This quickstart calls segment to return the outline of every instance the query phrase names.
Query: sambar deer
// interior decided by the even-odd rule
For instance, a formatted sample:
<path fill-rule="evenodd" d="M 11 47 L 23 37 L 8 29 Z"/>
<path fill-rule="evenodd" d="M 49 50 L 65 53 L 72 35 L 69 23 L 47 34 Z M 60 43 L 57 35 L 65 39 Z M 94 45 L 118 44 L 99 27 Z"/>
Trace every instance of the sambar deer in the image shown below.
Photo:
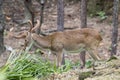
<path fill-rule="evenodd" d="M 52 53 L 56 55 L 56 63 L 57 61 L 56 65 L 59 66 L 63 65 L 62 64 L 63 51 L 66 50 L 64 51 L 75 52 L 80 52 L 85 50 L 88 51 L 89 55 L 96 61 L 96 60 L 100 60 L 100 56 L 97 54 L 99 53 L 93 52 L 93 50 L 97 51 L 96 50 L 99 44 L 102 40 L 102 38 L 100 34 L 97 30 L 89 28 L 85 28 L 72 30 L 68 30 L 61 32 L 55 32 L 49 35 L 44 36 L 40 35 L 39 35 L 35 33 L 34 32 L 37 27 L 39 27 L 40 22 L 41 21 L 37 20 L 37 23 L 35 27 L 30 30 L 32 31 L 24 33 L 20 36 L 16 36 L 17 38 L 21 38 L 22 37 L 26 38 L 27 41 L 30 42 L 30 39 L 34 40 L 34 42 L 38 45 L 39 45 L 40 48 L 46 49 L 50 49 Z"/>

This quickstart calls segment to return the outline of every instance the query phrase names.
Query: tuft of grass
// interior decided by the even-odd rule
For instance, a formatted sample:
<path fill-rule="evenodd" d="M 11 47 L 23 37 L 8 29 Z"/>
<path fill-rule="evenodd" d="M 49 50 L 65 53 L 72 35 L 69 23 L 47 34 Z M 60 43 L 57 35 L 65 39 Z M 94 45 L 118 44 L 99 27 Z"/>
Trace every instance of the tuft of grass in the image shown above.
<path fill-rule="evenodd" d="M 9 57 L 6 63 L 3 67 L 0 68 L 0 80 L 37 80 L 39 78 L 52 74 L 56 73 L 60 73 L 70 70 L 72 68 L 73 64 L 72 64 L 68 61 L 67 60 L 65 67 L 66 65 L 65 69 L 64 66 L 62 67 L 57 68 L 55 65 L 56 64 L 53 64 L 49 61 L 48 60 L 44 60 L 40 57 L 33 54 L 29 54 L 29 52 L 27 51 L 12 51 L 12 52 Z"/>
<path fill-rule="evenodd" d="M 22 52 L 18 52 L 20 53 L 14 52 L 13 51 L 10 55 L 8 60 L 7 61 L 6 65 L 4 65 L 4 66 L 0 68 L 0 76 L 1 74 L 4 78 L 1 80 L 7 80 L 5 79 L 12 80 L 21 80 L 25 78 L 29 78 L 33 77 L 31 78 L 45 76 L 50 74 L 56 72 L 57 68 L 48 61 L 42 60 L 41 58 L 34 55 L 28 54 L 30 53 Z M 2 75 L 3 74 L 5 75 Z"/>

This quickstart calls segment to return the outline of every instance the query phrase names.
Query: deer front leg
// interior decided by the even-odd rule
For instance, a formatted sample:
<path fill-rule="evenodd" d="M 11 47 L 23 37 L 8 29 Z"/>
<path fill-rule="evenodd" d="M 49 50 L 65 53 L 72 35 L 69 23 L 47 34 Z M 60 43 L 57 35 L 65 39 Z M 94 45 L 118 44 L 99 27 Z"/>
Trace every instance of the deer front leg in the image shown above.
<path fill-rule="evenodd" d="M 62 65 L 65 65 L 65 53 L 63 53 L 62 60 Z"/>
<path fill-rule="evenodd" d="M 63 66 L 62 65 L 63 54 L 62 51 L 60 51 L 56 53 L 56 63 L 57 67 Z"/>
<path fill-rule="evenodd" d="M 64 50 L 63 45 L 58 39 L 56 39 L 52 42 L 52 46 L 51 49 L 52 53 L 56 55 L 56 66 L 59 67 L 61 66 L 64 61 L 62 60 L 64 60 L 63 56 L 64 58 L 63 51 L 64 51 L 63 48 Z"/>

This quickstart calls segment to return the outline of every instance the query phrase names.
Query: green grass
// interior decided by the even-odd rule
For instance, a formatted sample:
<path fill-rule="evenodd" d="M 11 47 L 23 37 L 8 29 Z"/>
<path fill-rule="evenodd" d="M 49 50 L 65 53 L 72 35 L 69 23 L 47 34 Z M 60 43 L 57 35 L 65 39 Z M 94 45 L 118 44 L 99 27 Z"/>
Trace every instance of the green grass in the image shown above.
<path fill-rule="evenodd" d="M 105 12 L 103 11 L 99 11 L 101 12 L 97 12 L 97 14 L 100 18 L 102 20 L 106 19 L 107 17 Z"/>
<path fill-rule="evenodd" d="M 56 65 L 47 60 L 43 60 L 40 56 L 32 55 L 34 54 L 29 54 L 29 53 L 27 50 L 26 52 L 22 51 L 13 51 L 10 55 L 6 63 L 3 67 L 0 68 L 0 80 L 37 80 L 38 78 L 46 76 L 52 74 L 56 73 L 60 73 L 65 72 L 71 69 L 72 69 L 73 65 L 74 66 L 76 65 L 72 63 L 68 60 L 66 60 L 66 64 L 65 67 L 66 65 L 65 69 L 63 65 L 63 67 L 56 68 L 58 67 L 54 66 Z"/>
<path fill-rule="evenodd" d="M 32 78 L 36 77 L 45 76 L 52 73 L 56 72 L 57 68 L 58 67 L 54 67 L 56 66 L 52 64 L 48 61 L 42 60 L 41 58 L 34 55 L 28 54 L 30 53 L 23 52 L 15 53 L 17 52 L 12 52 L 7 61 L 6 65 L 4 65 L 4 66 L 0 68 L 0 75 L 1 75 L 0 80 L 2 76 L 3 77 L 5 77 L 1 80 L 7 80 L 5 79 L 12 80 L 21 80 L 25 78 L 29 78 L 32 77 Z M 3 74 L 4 72 L 4 75 L 1 74 Z"/>

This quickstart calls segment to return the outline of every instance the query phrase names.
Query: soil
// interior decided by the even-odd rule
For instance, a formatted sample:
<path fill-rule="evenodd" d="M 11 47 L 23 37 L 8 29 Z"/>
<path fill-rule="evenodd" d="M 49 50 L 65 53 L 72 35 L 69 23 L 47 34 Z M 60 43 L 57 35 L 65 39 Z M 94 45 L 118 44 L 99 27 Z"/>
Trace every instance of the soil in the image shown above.
<path fill-rule="evenodd" d="M 12 13 L 11 11 L 12 11 L 11 9 L 7 10 L 8 6 L 5 7 L 4 9 L 6 16 L 6 26 L 4 40 L 5 46 L 7 46 L 7 50 L 1 55 L 0 60 L 0 66 L 2 66 L 5 62 L 10 53 L 10 50 L 20 49 L 22 48 L 24 43 L 24 39 L 18 39 L 12 38 L 13 33 L 14 34 L 18 34 L 21 31 L 27 30 L 29 27 L 29 25 L 25 24 L 26 25 L 19 26 L 19 24 L 15 23 L 14 19 L 15 20 L 22 20 L 24 19 L 23 15 L 24 9 L 22 5 L 19 7 L 18 8 L 17 4 L 22 4 L 20 3 L 14 3 L 16 7 L 15 6 L 15 11 L 14 9 Z M 92 17 L 92 18 L 88 16 L 88 20 L 87 25 L 88 27 L 97 29 L 101 34 L 103 39 L 102 44 L 103 45 L 100 45 L 98 50 L 101 57 L 105 59 L 108 59 L 110 55 L 110 51 L 111 39 L 112 29 L 111 16 L 108 16 L 106 20 L 100 20 L 100 17 Z M 64 24 L 65 28 L 79 28 L 81 23 L 80 22 L 80 7 L 79 3 L 74 3 L 76 4 L 70 4 L 65 6 L 65 15 Z M 56 5 L 51 6 L 47 5 L 45 9 L 44 16 L 44 22 L 42 26 L 42 31 L 45 32 L 49 30 L 56 30 L 57 28 L 57 9 Z M 66 58 L 74 62 L 78 61 L 79 59 L 79 54 L 65 54 Z M 40 11 L 39 7 L 40 7 L 38 3 L 36 2 L 34 2 L 34 7 L 36 8 L 35 15 L 35 20 L 40 18 Z M 117 55 L 120 55 L 120 49 L 119 51 L 120 45 L 120 36 L 119 38 L 120 33 L 119 32 L 118 39 L 118 44 Z M 58 80 L 78 80 L 76 79 L 55 79 Z M 14 16 L 11 17 L 11 14 L 14 13 Z M 94 80 L 92 79 L 85 79 L 88 80 Z M 100 80 L 101 78 L 99 79 L 94 79 L 96 80 Z M 7 5 L 8 3 L 7 3 L 3 5 Z M 72 72 L 69 72 L 66 74 L 70 73 Z M 113 80 L 117 80 L 119 79 L 115 79 Z M 9 31 L 13 30 L 12 31 L 12 32 Z M 120 29 L 119 30 L 120 32 Z M 76 72 L 75 73 L 76 75 Z M 78 75 L 77 76 L 78 78 Z"/>

